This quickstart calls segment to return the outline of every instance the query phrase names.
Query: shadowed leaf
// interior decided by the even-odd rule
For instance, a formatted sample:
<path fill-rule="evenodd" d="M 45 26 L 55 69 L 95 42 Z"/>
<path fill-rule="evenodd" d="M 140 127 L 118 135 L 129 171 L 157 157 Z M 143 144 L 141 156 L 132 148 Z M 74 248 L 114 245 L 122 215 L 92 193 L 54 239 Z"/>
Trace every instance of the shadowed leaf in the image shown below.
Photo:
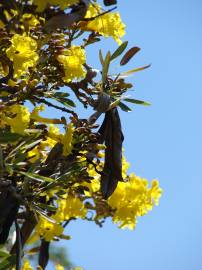
<path fill-rule="evenodd" d="M 128 63 L 136 53 L 140 51 L 140 48 L 138 47 L 132 47 L 132 48 L 128 50 L 121 60 L 120 63 L 120 65 L 124 65 Z"/>

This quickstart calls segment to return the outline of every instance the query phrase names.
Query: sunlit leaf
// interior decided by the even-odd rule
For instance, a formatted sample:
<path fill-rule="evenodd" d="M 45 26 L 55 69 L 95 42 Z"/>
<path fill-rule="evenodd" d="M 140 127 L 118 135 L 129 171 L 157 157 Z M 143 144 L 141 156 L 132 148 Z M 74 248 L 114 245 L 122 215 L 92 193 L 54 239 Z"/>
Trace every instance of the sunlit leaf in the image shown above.
<path fill-rule="evenodd" d="M 128 44 L 128 41 L 126 41 L 122 43 L 112 55 L 111 57 L 111 61 L 115 59 L 116 58 L 121 55 L 126 48 Z"/>
<path fill-rule="evenodd" d="M 45 177 L 35 173 L 31 173 L 25 172 L 19 171 L 21 172 L 17 172 L 20 174 L 26 176 L 26 177 L 39 182 L 54 182 L 54 179 L 47 177 Z"/>
<path fill-rule="evenodd" d="M 129 98 L 124 98 L 124 102 L 125 101 L 136 104 L 141 105 L 148 106 L 152 105 L 148 102 L 147 102 L 140 100 Z"/>
<path fill-rule="evenodd" d="M 105 58 L 103 67 L 102 72 L 102 82 L 105 83 L 107 76 L 110 62 L 111 54 L 110 56 L 110 52 L 109 50 Z"/>
<path fill-rule="evenodd" d="M 144 70 L 150 67 L 151 65 L 150 64 L 139 68 L 137 68 L 124 72 L 119 75 L 121 76 L 127 76 L 133 73 Z"/>

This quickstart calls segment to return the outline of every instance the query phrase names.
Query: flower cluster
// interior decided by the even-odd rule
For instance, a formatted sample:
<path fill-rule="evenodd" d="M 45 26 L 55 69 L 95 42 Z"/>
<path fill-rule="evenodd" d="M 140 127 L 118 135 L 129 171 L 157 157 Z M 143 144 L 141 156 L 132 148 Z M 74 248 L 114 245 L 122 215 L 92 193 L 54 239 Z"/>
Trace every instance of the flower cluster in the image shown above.
<path fill-rule="evenodd" d="M 115 41 L 119 44 L 121 44 L 121 38 L 124 36 L 125 32 L 125 25 L 122 23 L 120 15 L 118 12 L 111 13 L 107 13 L 101 16 L 98 15 L 102 12 L 100 6 L 96 4 L 91 4 L 89 7 L 88 12 L 87 10 L 86 18 L 91 18 L 95 17 L 95 19 L 91 21 L 90 21 L 85 25 L 82 27 L 86 30 L 96 31 L 97 32 L 105 37 L 113 37 Z"/>
<path fill-rule="evenodd" d="M 58 55 L 57 59 L 59 62 L 63 64 L 64 71 L 65 75 L 63 78 L 63 79 L 65 82 L 69 82 L 75 79 L 85 78 L 86 72 L 83 66 L 83 63 L 84 65 L 86 61 L 85 50 L 83 49 L 79 46 L 71 46 L 70 48 L 63 52 L 63 53 L 64 54 Z"/>
<path fill-rule="evenodd" d="M 11 45 L 6 51 L 6 53 L 10 60 L 13 61 L 14 75 L 14 77 L 18 78 L 27 73 L 29 68 L 34 68 L 36 65 L 39 58 L 39 57 L 36 51 L 37 51 L 37 42 L 32 38 L 28 36 L 16 34 L 15 33 L 11 39 Z"/>
<path fill-rule="evenodd" d="M 10 269 L 15 269 L 15 262 L 20 265 L 21 256 L 14 254 L 16 246 L 21 246 L 23 255 L 22 270 L 34 269 L 28 260 L 30 248 L 25 248 L 30 244 L 35 245 L 31 250 L 40 256 L 38 269 L 45 269 L 50 246 L 52 242 L 71 238 L 65 234 L 65 227 L 73 220 L 80 219 L 90 221 L 102 226 L 107 217 L 120 228 L 134 229 L 139 217 L 145 215 L 157 205 L 162 192 L 157 180 L 153 180 L 150 185 L 146 179 L 128 173 L 129 164 L 123 156 L 123 135 L 118 108 L 129 112 L 130 108 L 124 102 L 146 105 L 149 103 L 125 97 L 125 93 L 133 86 L 126 82 L 124 74 L 110 75 L 110 69 L 113 61 L 122 56 L 120 63 L 123 67 L 134 55 L 131 51 L 125 53 L 128 42 L 121 42 L 125 32 L 125 25 L 122 21 L 119 13 L 104 9 L 95 1 L 61 0 L 15 0 L 1 2 L 0 7 L 0 137 L 0 207 L 0 244 L 4 245 L 11 234 L 11 225 L 16 228 L 17 241 L 13 248 L 8 250 L 9 254 L 2 263 Z M 101 40 L 101 36 L 106 38 L 111 37 L 120 45 L 113 53 L 109 51 L 104 55 L 101 50 L 98 54 L 101 66 L 95 70 L 88 61 L 87 53 L 89 45 L 93 46 Z M 53 262 L 56 270 L 65 269 L 59 262 Z M 101 114 L 105 114 L 102 126 L 97 120 Z M 80 104 L 89 110 L 81 113 Z M 135 69 L 124 73 L 137 72 Z M 136 46 L 132 52 L 139 50 Z"/>

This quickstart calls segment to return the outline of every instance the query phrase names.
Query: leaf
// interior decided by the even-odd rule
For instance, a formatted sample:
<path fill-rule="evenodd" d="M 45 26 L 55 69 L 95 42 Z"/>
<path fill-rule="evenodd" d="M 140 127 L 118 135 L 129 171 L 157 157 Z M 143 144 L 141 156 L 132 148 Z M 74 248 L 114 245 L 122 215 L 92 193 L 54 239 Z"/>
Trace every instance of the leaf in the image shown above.
<path fill-rule="evenodd" d="M 24 150 L 28 150 L 33 148 L 40 143 L 43 139 L 39 139 L 31 143 L 26 145 L 24 147 L 23 146 Z"/>
<path fill-rule="evenodd" d="M 0 250 L 0 255 L 1 259 L 3 257 L 9 257 L 11 255 L 6 251 Z"/>
<path fill-rule="evenodd" d="M 124 111 L 127 112 L 131 112 L 132 110 L 126 105 L 122 102 L 119 102 L 118 106 Z"/>
<path fill-rule="evenodd" d="M 110 52 L 109 50 L 105 58 L 103 67 L 102 72 L 102 82 L 105 83 L 107 77 L 110 61 L 111 57 Z"/>
<path fill-rule="evenodd" d="M 0 131 L 0 143 L 4 144 L 16 142 L 19 139 L 23 137 L 23 135 L 15 133 L 8 132 L 4 132 Z"/>
<path fill-rule="evenodd" d="M 107 6 L 113 5 L 117 4 L 117 0 L 104 0 L 104 5 Z"/>
<path fill-rule="evenodd" d="M 66 106 L 72 108 L 72 107 L 76 107 L 75 103 L 70 99 L 63 97 L 57 98 L 59 97 L 52 97 L 52 98 Z"/>
<path fill-rule="evenodd" d="M 87 11 L 90 0 L 86 0 L 81 2 L 85 5 L 80 5 L 78 9 L 76 11 L 68 13 L 69 14 L 62 13 L 64 14 L 57 15 L 50 18 L 45 25 L 44 29 L 48 32 L 54 31 L 57 29 L 67 28 L 71 26 L 72 24 L 81 20 L 84 18 Z"/>
<path fill-rule="evenodd" d="M 31 173 L 19 171 L 18 173 L 27 177 L 33 180 L 40 182 L 54 182 L 54 179 L 47 177 L 45 177 L 35 173 Z"/>
<path fill-rule="evenodd" d="M 54 206 L 41 203 L 39 203 L 38 206 L 43 209 L 45 210 L 52 211 L 53 212 L 57 210 L 58 209 Z"/>
<path fill-rule="evenodd" d="M 139 68 L 137 68 L 124 72 L 120 74 L 120 76 L 124 76 L 129 75 L 136 72 L 141 71 L 150 67 L 151 65 L 150 64 Z"/>
<path fill-rule="evenodd" d="M 59 98 L 65 98 L 69 96 L 71 94 L 64 92 L 66 93 L 62 92 L 55 92 L 54 95 L 54 97 Z"/>
<path fill-rule="evenodd" d="M 70 99 L 64 98 L 63 98 L 59 100 L 62 104 L 68 107 L 76 107 L 75 103 Z"/>
<path fill-rule="evenodd" d="M 128 44 L 128 41 L 126 41 L 122 43 L 112 55 L 111 57 L 111 61 L 115 59 L 116 58 L 121 55 L 126 48 Z"/>
<path fill-rule="evenodd" d="M 99 51 L 99 59 L 102 66 L 104 65 L 104 60 L 101 49 Z"/>
<path fill-rule="evenodd" d="M 3 172 L 4 167 L 3 154 L 2 148 L 0 145 L 0 173 Z"/>
<path fill-rule="evenodd" d="M 11 268 L 11 267 L 15 265 L 16 259 L 16 257 L 17 256 L 13 255 L 8 257 L 7 258 L 2 261 L 1 260 L 0 266 L 0 270 L 7 270 Z"/>
<path fill-rule="evenodd" d="M 141 105 L 148 106 L 152 105 L 148 102 L 144 102 L 146 101 L 139 100 L 128 98 L 124 98 L 124 102 L 125 101 L 136 104 Z"/>
<path fill-rule="evenodd" d="M 132 48 L 128 50 L 121 60 L 120 63 L 120 65 L 124 65 L 128 63 L 136 53 L 140 51 L 140 48 L 138 47 L 132 47 Z"/>
<path fill-rule="evenodd" d="M 62 235 L 59 236 L 60 239 L 67 240 L 71 240 L 71 236 L 62 234 Z"/>

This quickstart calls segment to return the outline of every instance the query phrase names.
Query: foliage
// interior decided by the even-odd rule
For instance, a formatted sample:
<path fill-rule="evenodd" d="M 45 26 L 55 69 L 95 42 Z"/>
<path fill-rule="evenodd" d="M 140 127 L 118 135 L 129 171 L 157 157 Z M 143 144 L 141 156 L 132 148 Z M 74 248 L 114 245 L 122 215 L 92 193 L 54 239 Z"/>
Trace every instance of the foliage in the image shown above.
<path fill-rule="evenodd" d="M 73 220 L 82 219 L 94 222 L 101 227 L 108 217 L 121 228 L 134 229 L 138 217 L 144 215 L 157 204 L 161 193 L 157 180 L 153 180 L 150 186 L 147 180 L 127 172 L 129 165 L 122 155 L 124 138 L 117 107 L 127 112 L 131 110 L 124 102 L 129 102 L 133 104 L 149 105 L 149 103 L 131 98 L 124 94 L 133 86 L 125 81 L 128 74 L 147 68 L 146 66 L 110 76 L 110 64 L 121 56 L 120 65 L 125 66 L 141 48 L 132 47 L 123 55 L 129 42 L 121 40 L 125 33 L 125 27 L 118 12 L 102 7 L 96 1 L 84 0 L 14 0 L 10 1 L 2 0 L 0 4 L 0 161 L 0 244 L 2 244 L 0 269 L 33 269 L 27 259 L 30 252 L 38 254 L 38 269 L 45 269 L 49 259 L 49 248 L 52 242 L 71 238 L 64 233 L 65 227 Z M 94 43 L 99 44 L 102 38 L 112 37 L 119 45 L 115 52 L 108 51 L 105 57 L 100 49 L 99 55 L 101 70 L 95 70 L 87 63 L 86 48 Z M 76 104 L 78 100 L 87 109 L 92 108 L 96 111 L 86 119 L 79 118 Z M 101 113 L 105 115 L 101 127 L 96 123 Z M 51 110 L 51 118 L 42 113 L 48 106 Z M 105 0 L 104 5 L 109 6 L 117 2 Z M 14 242 L 8 245 L 8 238 L 14 236 Z M 56 269 L 63 269 L 63 265 L 55 264 Z M 60 113 L 60 118 L 55 117 L 56 111 Z M 15 234 L 9 232 L 14 226 Z M 76 98 L 72 99 L 72 92 Z"/>

